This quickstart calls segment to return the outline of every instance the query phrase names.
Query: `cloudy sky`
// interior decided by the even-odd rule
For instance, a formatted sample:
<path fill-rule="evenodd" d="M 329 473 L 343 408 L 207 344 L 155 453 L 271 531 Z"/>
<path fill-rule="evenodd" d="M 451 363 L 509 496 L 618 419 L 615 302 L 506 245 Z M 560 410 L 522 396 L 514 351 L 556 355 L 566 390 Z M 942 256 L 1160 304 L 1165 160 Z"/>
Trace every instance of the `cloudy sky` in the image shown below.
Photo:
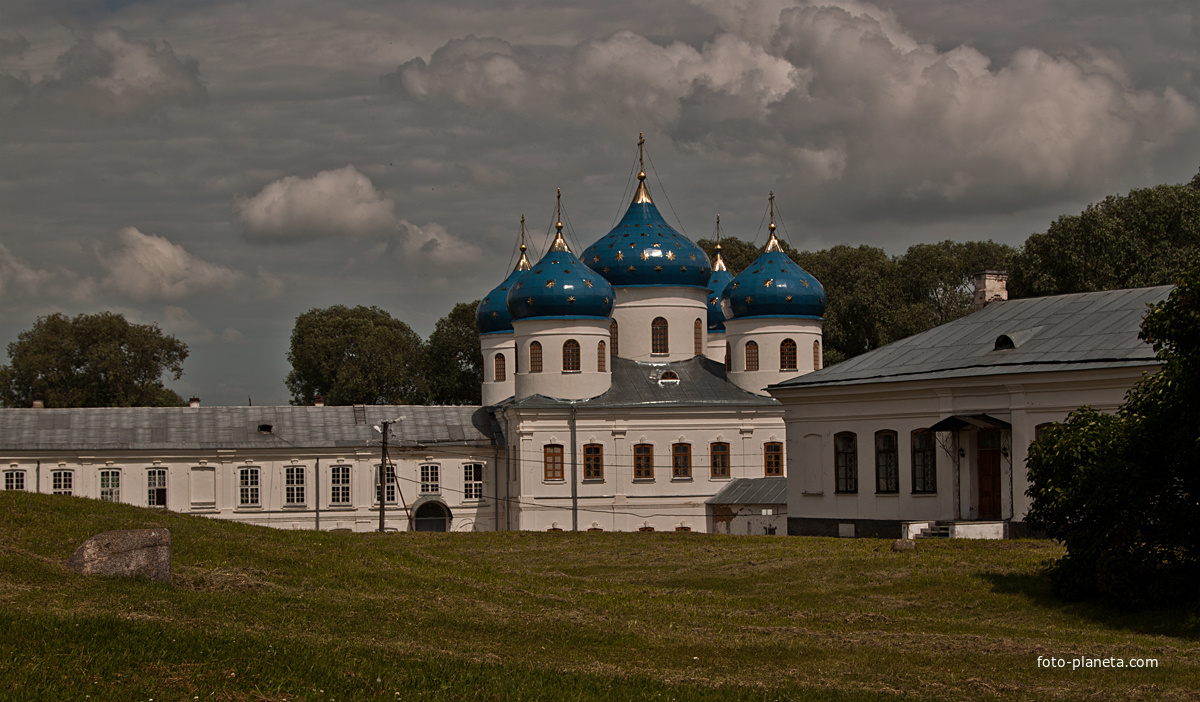
<path fill-rule="evenodd" d="M 710 236 L 717 213 L 727 234 L 763 242 L 766 192 L 775 190 L 787 238 L 800 249 L 866 243 L 898 253 L 916 241 L 992 239 L 1013 244 L 1106 194 L 1191 178 L 1200 166 L 1200 9 L 1193 0 L 1142 3 L 1108 0 L 907 0 L 894 6 L 846 0 L 658 0 L 651 2 L 280 0 L 6 0 L 0 7 L 0 344 L 6 344 L 43 314 L 113 310 L 181 337 L 191 348 L 185 376 L 171 387 L 211 404 L 285 404 L 286 351 L 294 317 L 313 307 L 362 304 L 381 306 L 425 336 L 454 303 L 479 298 L 507 274 L 522 213 L 539 252 L 553 218 L 555 188 L 560 188 L 575 244 L 586 246 L 607 232 L 626 205 L 639 131 L 646 134 L 651 191 L 668 220 L 694 239 Z"/>

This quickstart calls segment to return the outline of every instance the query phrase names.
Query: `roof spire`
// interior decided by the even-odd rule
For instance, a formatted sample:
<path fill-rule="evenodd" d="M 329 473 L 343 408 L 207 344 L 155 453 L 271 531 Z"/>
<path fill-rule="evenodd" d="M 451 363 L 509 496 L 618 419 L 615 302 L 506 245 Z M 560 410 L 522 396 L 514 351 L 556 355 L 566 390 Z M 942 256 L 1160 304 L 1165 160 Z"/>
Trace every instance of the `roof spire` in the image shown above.
<path fill-rule="evenodd" d="M 652 201 L 645 185 L 646 174 L 644 170 L 644 144 L 645 142 L 643 133 L 639 132 L 639 140 L 638 144 L 639 154 L 639 171 L 638 176 L 639 184 L 633 200 L 633 204 L 650 204 Z"/>
<path fill-rule="evenodd" d="M 556 238 L 551 247 L 551 251 L 562 251 L 571 252 L 563 237 L 563 226 L 561 214 L 561 187 L 557 191 L 556 218 Z"/>
<path fill-rule="evenodd" d="M 520 223 L 521 223 L 520 232 L 521 237 L 520 252 L 520 257 L 515 270 L 529 271 L 532 267 L 526 253 L 527 248 L 525 242 L 525 217 L 522 213 Z"/>
<path fill-rule="evenodd" d="M 720 241 L 721 240 L 720 219 L 719 213 L 716 218 L 716 226 L 717 230 L 716 234 L 715 257 L 712 267 L 712 271 L 727 271 L 726 265 L 722 258 L 721 252 L 722 248 Z"/>
<path fill-rule="evenodd" d="M 783 252 L 782 246 L 775 234 L 776 226 L 774 219 L 774 201 L 775 197 L 773 191 L 770 191 L 769 198 L 770 214 L 769 235 L 769 239 L 764 249 L 764 252 Z"/>

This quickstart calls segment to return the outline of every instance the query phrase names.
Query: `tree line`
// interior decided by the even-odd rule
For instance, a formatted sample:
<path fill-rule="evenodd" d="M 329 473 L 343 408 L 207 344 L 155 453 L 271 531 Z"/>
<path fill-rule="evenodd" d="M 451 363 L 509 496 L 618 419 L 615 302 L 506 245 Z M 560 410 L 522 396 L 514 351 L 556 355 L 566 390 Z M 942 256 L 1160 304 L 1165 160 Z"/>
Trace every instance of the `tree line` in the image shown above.
<path fill-rule="evenodd" d="M 1169 284 L 1185 271 L 1200 266 L 1200 172 L 1188 183 L 1138 189 L 1091 204 L 1081 214 L 1060 216 L 1045 232 L 1032 234 L 1019 248 L 990 241 L 917 244 L 895 257 L 878 247 L 841 245 L 817 251 L 798 251 L 783 242 L 789 256 L 823 283 L 827 299 L 823 344 L 827 366 L 961 317 L 973 310 L 973 273 L 987 268 L 1008 271 L 1009 297 L 1014 298 Z M 479 404 L 483 364 L 472 302 L 458 303 L 436 326 L 428 340 L 422 340 L 407 324 L 379 308 L 335 306 L 311 310 L 297 317 L 287 357 L 293 368 L 284 381 L 294 404 L 311 404 L 319 394 L 330 404 Z M 0 405 L 26 408 L 36 396 L 48 406 L 158 406 L 183 404 L 182 398 L 162 384 L 163 375 L 178 380 L 189 351 L 185 343 L 151 325 L 130 324 L 120 315 L 108 312 L 71 318 L 59 313 L 43 317 L 8 346 L 10 365 L 0 366 Z M 731 272 L 738 274 L 761 253 L 753 244 L 732 237 L 722 239 L 722 255 Z M 701 238 L 698 244 L 713 258 L 716 241 Z"/>

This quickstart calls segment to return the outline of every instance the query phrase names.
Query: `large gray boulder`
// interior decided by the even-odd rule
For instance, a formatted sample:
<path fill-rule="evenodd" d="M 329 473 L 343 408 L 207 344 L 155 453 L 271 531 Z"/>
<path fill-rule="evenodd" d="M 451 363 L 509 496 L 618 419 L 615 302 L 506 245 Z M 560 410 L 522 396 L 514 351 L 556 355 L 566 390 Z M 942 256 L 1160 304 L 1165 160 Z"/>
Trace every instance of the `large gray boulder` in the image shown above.
<path fill-rule="evenodd" d="M 160 582 L 169 583 L 172 578 L 170 532 L 165 528 L 108 531 L 89 538 L 74 553 L 68 561 L 68 567 L 82 575 L 101 575 L 134 578 L 141 577 Z"/>

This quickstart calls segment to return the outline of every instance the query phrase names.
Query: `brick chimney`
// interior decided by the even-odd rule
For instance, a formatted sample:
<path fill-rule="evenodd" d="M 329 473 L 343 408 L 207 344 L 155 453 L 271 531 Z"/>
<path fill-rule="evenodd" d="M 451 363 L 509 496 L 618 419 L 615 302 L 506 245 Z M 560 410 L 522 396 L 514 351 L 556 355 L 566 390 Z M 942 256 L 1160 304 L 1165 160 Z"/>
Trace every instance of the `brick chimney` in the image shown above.
<path fill-rule="evenodd" d="M 44 399 L 40 396 L 33 396 L 31 404 L 31 408 L 40 409 L 45 409 Z"/>
<path fill-rule="evenodd" d="M 974 308 L 977 312 L 993 302 L 1007 300 L 1008 296 L 1006 284 L 1008 276 L 1006 271 L 986 270 L 974 273 Z"/>
<path fill-rule="evenodd" d="M 325 407 L 325 395 L 316 395 L 314 398 L 314 403 L 313 403 L 315 407 Z"/>
<path fill-rule="evenodd" d="M 200 407 L 200 398 L 196 397 L 191 397 L 189 400 L 189 407 L 196 408 Z"/>

